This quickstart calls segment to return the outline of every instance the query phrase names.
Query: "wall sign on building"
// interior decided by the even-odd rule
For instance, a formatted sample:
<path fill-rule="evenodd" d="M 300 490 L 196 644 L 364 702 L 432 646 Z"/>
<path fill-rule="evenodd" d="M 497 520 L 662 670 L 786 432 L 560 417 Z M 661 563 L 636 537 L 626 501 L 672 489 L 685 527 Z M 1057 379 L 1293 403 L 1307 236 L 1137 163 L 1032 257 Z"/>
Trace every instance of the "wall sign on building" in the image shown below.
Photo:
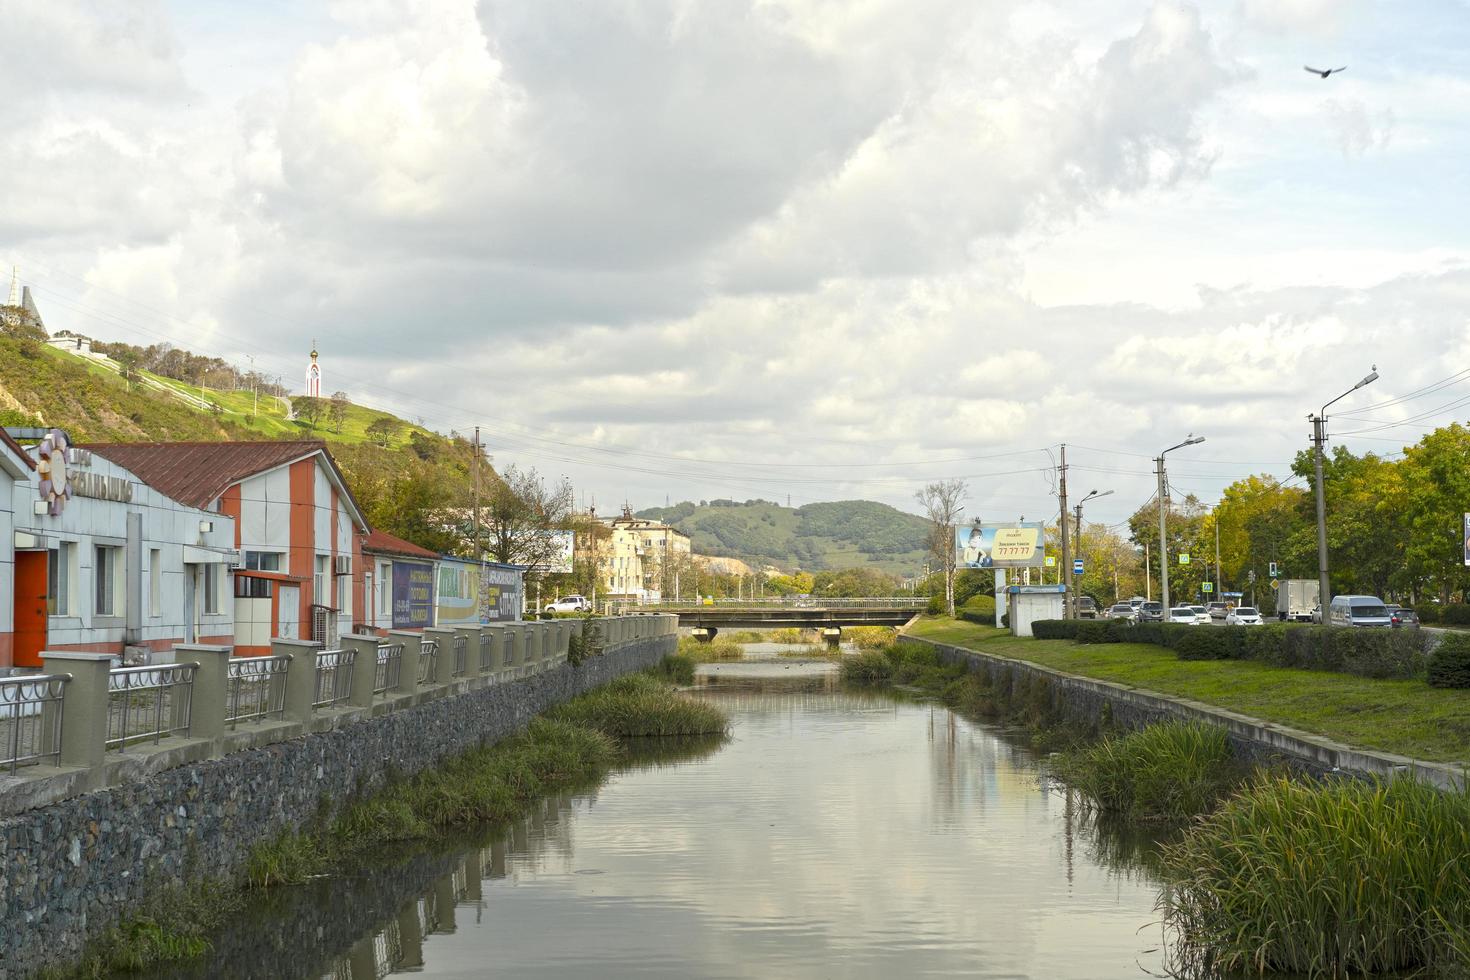
<path fill-rule="evenodd" d="M 423 628 L 433 625 L 435 583 L 433 565 L 427 563 L 396 561 L 392 563 L 393 587 L 393 628 Z"/>

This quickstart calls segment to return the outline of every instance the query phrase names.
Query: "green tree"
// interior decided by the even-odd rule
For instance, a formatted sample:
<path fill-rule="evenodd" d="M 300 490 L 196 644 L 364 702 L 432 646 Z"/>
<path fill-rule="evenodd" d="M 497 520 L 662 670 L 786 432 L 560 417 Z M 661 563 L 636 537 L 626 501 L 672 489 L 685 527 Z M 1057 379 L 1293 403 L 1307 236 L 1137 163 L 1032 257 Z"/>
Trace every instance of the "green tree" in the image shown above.
<path fill-rule="evenodd" d="M 332 422 L 334 431 L 340 435 L 350 402 L 346 393 L 342 391 L 338 391 L 332 394 L 327 410 L 329 416 Z"/>
<path fill-rule="evenodd" d="M 1464 565 L 1463 514 L 1470 510 L 1470 430 L 1457 423 L 1430 433 L 1406 450 L 1404 460 L 1399 465 L 1403 472 L 1403 514 L 1407 523 L 1403 553 L 1406 583 L 1410 589 L 1428 588 L 1437 592 L 1442 602 L 1466 588 L 1470 570 Z"/>
<path fill-rule="evenodd" d="M 294 415 L 298 421 L 305 424 L 308 429 L 315 430 L 323 417 L 326 405 L 323 399 L 312 396 L 298 396 L 291 399 Z"/>
<path fill-rule="evenodd" d="M 387 448 L 396 437 L 401 427 L 399 420 L 389 416 L 384 416 L 376 419 L 366 427 L 365 433 L 370 440 L 381 447 Z"/>

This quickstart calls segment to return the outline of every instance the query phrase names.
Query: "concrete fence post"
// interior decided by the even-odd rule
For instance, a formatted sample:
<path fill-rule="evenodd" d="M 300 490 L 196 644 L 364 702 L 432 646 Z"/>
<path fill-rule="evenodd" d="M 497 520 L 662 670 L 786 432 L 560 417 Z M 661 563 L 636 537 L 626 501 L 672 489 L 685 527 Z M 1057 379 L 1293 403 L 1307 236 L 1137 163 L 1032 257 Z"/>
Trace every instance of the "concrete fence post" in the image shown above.
<path fill-rule="evenodd" d="M 350 691 L 347 703 L 354 707 L 371 709 L 374 702 L 378 660 L 377 654 L 379 642 L 377 636 L 365 634 L 343 634 L 339 641 L 342 649 L 355 651 Z"/>
<path fill-rule="evenodd" d="M 193 661 L 200 664 L 195 673 L 191 702 L 191 735 L 195 737 L 213 740 L 216 752 L 226 729 L 226 718 L 229 712 L 228 695 L 228 666 L 233 656 L 232 647 L 219 645 L 182 644 L 174 646 L 175 662 L 182 663 Z"/>
<path fill-rule="evenodd" d="M 492 683 L 499 682 L 506 668 L 505 659 L 506 628 L 503 624 L 492 623 L 482 626 L 482 630 L 489 638 L 491 653 L 490 665 L 487 669 L 486 675 Z"/>
<path fill-rule="evenodd" d="M 59 760 L 62 765 L 82 766 L 92 770 L 92 786 L 100 778 L 107 734 L 108 700 L 108 684 L 112 658 L 109 654 L 42 651 L 43 671 L 47 674 L 70 674 L 71 680 L 66 684 L 62 712 L 62 741 Z"/>
<path fill-rule="evenodd" d="M 524 673 L 526 648 L 526 624 L 522 622 L 516 622 L 507 626 L 507 670 L 511 677 L 519 677 Z"/>
<path fill-rule="evenodd" d="M 418 680 L 421 652 L 421 634 L 415 631 L 391 630 L 387 633 L 389 642 L 403 644 L 403 649 L 398 683 L 393 689 L 394 695 L 414 695 L 419 689 Z"/>
<path fill-rule="evenodd" d="M 289 657 L 285 696 L 285 718 L 311 726 L 316 687 L 316 653 L 322 646 L 317 642 L 276 638 L 272 640 L 271 649 L 273 655 Z"/>
<path fill-rule="evenodd" d="M 539 621 L 528 624 L 527 662 L 532 674 L 541 671 L 545 667 L 544 640 L 547 624 Z"/>
<path fill-rule="evenodd" d="M 437 641 L 438 647 L 434 662 L 434 671 L 429 684 L 441 687 L 449 685 L 453 666 L 453 646 L 454 630 L 442 627 L 426 627 L 423 632 L 426 639 L 433 639 Z"/>

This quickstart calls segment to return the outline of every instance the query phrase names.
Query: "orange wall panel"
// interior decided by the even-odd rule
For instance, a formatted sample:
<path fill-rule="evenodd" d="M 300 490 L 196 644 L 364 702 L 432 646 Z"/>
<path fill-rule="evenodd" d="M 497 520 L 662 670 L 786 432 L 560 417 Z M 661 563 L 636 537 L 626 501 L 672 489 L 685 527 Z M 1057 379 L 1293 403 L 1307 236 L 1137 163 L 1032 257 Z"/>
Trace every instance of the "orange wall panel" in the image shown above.
<path fill-rule="evenodd" d="M 290 539 L 288 565 L 290 574 L 302 579 L 300 594 L 300 620 L 304 633 L 309 632 L 311 620 L 309 607 L 317 601 L 313 595 L 316 545 L 314 538 L 315 522 L 315 476 L 318 459 L 314 456 L 291 464 L 289 474 L 290 511 L 289 526 Z M 278 627 L 278 621 L 272 626 Z"/>

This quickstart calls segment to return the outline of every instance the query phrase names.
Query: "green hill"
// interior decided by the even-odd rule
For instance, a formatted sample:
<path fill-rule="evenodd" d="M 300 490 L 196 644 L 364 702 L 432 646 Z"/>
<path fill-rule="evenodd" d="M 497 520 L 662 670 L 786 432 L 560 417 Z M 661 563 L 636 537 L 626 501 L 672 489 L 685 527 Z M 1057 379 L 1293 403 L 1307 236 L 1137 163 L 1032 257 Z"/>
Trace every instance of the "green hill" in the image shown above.
<path fill-rule="evenodd" d="M 0 425 L 61 427 L 77 442 L 138 441 L 193 441 L 312 438 L 325 440 L 348 478 L 352 491 L 373 526 L 435 550 L 449 551 L 461 545 L 460 539 L 433 515 L 445 509 L 466 506 L 469 499 L 471 448 L 463 437 L 435 433 L 381 411 L 351 404 L 345 405 L 339 430 L 328 412 L 314 425 L 287 418 L 284 402 L 262 393 L 257 413 L 251 390 L 205 389 L 138 368 L 131 383 L 99 361 L 48 346 L 39 330 L 0 328 Z M 381 419 L 389 424 L 370 436 L 368 428 Z M 491 481 L 496 478 L 488 466 L 482 472 Z"/>
<path fill-rule="evenodd" d="M 793 509 L 762 500 L 745 501 L 717 500 L 642 510 L 636 516 L 665 521 L 689 536 L 696 553 L 739 558 L 754 564 L 770 563 L 783 568 L 812 571 L 870 566 L 894 574 L 911 575 L 920 572 L 926 558 L 925 537 L 928 525 L 924 519 L 877 502 L 859 500 L 816 503 Z"/>

